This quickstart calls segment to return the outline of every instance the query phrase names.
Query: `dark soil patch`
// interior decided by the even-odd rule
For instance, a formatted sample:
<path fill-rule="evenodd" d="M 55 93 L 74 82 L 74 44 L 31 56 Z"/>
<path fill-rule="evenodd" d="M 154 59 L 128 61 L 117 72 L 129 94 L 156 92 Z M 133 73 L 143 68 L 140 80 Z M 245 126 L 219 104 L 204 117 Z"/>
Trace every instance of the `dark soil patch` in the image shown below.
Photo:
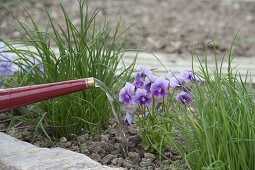
<path fill-rule="evenodd" d="M 123 151 L 123 141 L 119 132 L 119 126 L 113 119 L 109 124 L 108 128 L 100 135 L 92 136 L 88 134 L 84 134 L 77 136 L 74 135 L 69 141 L 64 137 L 59 138 L 61 139 L 51 140 L 51 141 L 44 136 L 45 135 L 37 134 L 33 144 L 40 147 L 59 147 L 63 148 L 84 154 L 104 165 L 112 166 L 117 167 L 123 167 L 127 169 L 139 169 L 137 170 L 147 169 L 151 170 L 156 169 L 168 169 L 171 167 L 175 167 L 182 164 L 181 157 L 171 150 L 171 148 L 167 148 L 163 153 L 165 157 L 160 160 L 159 154 L 143 150 L 141 146 L 140 147 L 141 139 L 138 133 L 138 129 L 132 126 L 130 127 L 125 127 L 125 133 L 128 140 L 128 151 L 126 156 Z M 32 142 L 33 136 L 34 128 L 30 126 L 25 126 L 19 122 L 8 129 L 9 122 L 6 119 L 6 114 L 0 113 L 0 131 L 5 132 L 10 135 L 21 140 L 28 142 Z"/>

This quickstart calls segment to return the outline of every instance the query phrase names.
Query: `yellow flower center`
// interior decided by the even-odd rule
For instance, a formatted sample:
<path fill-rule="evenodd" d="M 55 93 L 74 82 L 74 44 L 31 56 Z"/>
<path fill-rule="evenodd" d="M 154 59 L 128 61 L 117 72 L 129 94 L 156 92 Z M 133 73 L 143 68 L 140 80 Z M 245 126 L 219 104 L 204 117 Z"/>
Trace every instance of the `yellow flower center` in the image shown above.
<path fill-rule="evenodd" d="M 141 101 L 142 99 L 143 103 L 145 101 L 145 97 L 142 97 Z"/>
<path fill-rule="evenodd" d="M 187 100 L 183 98 L 182 97 L 182 101 L 185 103 L 187 103 Z"/>
<path fill-rule="evenodd" d="M 162 89 L 160 88 L 158 88 L 158 92 L 160 93 Z"/>

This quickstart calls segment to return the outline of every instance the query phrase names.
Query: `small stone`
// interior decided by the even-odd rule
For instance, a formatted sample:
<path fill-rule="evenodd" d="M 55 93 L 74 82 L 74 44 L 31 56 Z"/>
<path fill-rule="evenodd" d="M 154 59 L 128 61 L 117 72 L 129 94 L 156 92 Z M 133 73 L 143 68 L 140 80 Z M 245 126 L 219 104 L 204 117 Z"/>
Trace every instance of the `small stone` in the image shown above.
<path fill-rule="evenodd" d="M 135 136 L 133 136 L 129 138 L 129 148 L 133 148 L 138 146 L 141 142 L 141 138 L 137 135 Z"/>
<path fill-rule="evenodd" d="M 78 146 L 73 146 L 72 145 L 71 150 L 75 152 L 79 152 L 80 150 Z"/>
<path fill-rule="evenodd" d="M 88 146 L 88 150 L 92 153 L 98 153 L 103 150 L 104 146 L 105 146 L 105 142 L 94 142 L 94 143 Z"/>
<path fill-rule="evenodd" d="M 101 141 L 108 142 L 109 140 L 109 139 L 108 135 L 101 135 Z"/>
<path fill-rule="evenodd" d="M 153 164 L 151 159 L 142 158 L 142 160 L 140 164 L 140 166 L 145 167 L 151 166 Z"/>
<path fill-rule="evenodd" d="M 155 160 L 155 155 L 151 153 L 144 153 L 144 158 L 148 159 Z"/>
<path fill-rule="evenodd" d="M 117 136 L 116 139 L 117 142 L 122 142 L 123 140 L 124 139 L 120 136 Z"/>
<path fill-rule="evenodd" d="M 148 165 L 147 170 L 154 170 L 154 167 L 153 166 L 149 166 Z"/>
<path fill-rule="evenodd" d="M 0 120 L 4 120 L 8 118 L 7 114 L 3 113 L 0 113 Z"/>
<path fill-rule="evenodd" d="M 124 161 L 123 158 L 114 158 L 111 160 L 111 164 L 115 166 L 121 167 Z"/>
<path fill-rule="evenodd" d="M 85 142 L 90 139 L 90 135 L 89 134 L 86 134 L 79 136 L 79 139 L 81 143 Z"/>
<path fill-rule="evenodd" d="M 72 142 L 69 141 L 65 143 L 65 147 L 71 147 L 72 143 Z"/>
<path fill-rule="evenodd" d="M 138 134 L 138 130 L 134 128 L 129 127 L 128 129 L 128 133 L 131 135 L 137 135 Z"/>
<path fill-rule="evenodd" d="M 134 163 L 130 160 L 124 160 L 123 165 L 123 167 L 128 168 L 132 168 L 133 164 Z"/>
<path fill-rule="evenodd" d="M 89 155 L 89 150 L 86 148 L 81 148 L 81 153 L 86 154 L 84 155 Z"/>
<path fill-rule="evenodd" d="M 62 137 L 58 140 L 61 142 L 67 142 L 67 139 L 64 137 Z"/>
<path fill-rule="evenodd" d="M 111 154 L 106 155 L 102 160 L 103 165 L 104 164 L 108 164 L 110 162 L 112 162 L 110 161 L 114 158 L 116 158 L 116 156 Z"/>
<path fill-rule="evenodd" d="M 92 159 L 97 161 L 100 162 L 101 162 L 101 158 L 99 154 L 95 153 L 94 152 L 91 156 Z"/>
<path fill-rule="evenodd" d="M 133 161 L 138 162 L 140 161 L 140 155 L 138 153 L 134 152 L 128 152 L 128 157 L 132 159 Z"/>
<path fill-rule="evenodd" d="M 17 132 L 16 131 L 14 128 L 9 128 L 11 129 L 7 131 L 7 134 L 13 137 L 15 137 Z"/>

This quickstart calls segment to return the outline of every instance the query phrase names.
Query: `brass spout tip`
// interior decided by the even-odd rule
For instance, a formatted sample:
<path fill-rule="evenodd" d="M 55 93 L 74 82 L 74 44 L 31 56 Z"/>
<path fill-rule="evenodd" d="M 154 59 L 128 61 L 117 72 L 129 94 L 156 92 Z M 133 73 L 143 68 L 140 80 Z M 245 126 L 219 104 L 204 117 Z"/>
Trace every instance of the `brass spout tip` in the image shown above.
<path fill-rule="evenodd" d="M 85 78 L 85 81 L 87 88 L 95 88 L 95 79 L 92 77 L 88 77 L 90 78 Z"/>

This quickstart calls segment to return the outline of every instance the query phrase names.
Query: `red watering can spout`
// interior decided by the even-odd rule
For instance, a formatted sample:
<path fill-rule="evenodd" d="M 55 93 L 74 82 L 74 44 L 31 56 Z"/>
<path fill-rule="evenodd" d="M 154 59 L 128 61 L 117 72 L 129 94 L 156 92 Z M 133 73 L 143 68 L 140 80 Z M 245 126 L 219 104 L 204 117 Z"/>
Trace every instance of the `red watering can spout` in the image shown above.
<path fill-rule="evenodd" d="M 47 84 L 35 85 L 16 88 L 5 89 L 1 89 L 0 92 L 0 112 L 5 111 L 22 106 L 23 106 L 41 101 L 64 95 L 83 90 L 90 88 L 94 88 L 95 86 L 95 81 L 93 77 L 89 78 L 74 80 L 59 82 Z"/>

